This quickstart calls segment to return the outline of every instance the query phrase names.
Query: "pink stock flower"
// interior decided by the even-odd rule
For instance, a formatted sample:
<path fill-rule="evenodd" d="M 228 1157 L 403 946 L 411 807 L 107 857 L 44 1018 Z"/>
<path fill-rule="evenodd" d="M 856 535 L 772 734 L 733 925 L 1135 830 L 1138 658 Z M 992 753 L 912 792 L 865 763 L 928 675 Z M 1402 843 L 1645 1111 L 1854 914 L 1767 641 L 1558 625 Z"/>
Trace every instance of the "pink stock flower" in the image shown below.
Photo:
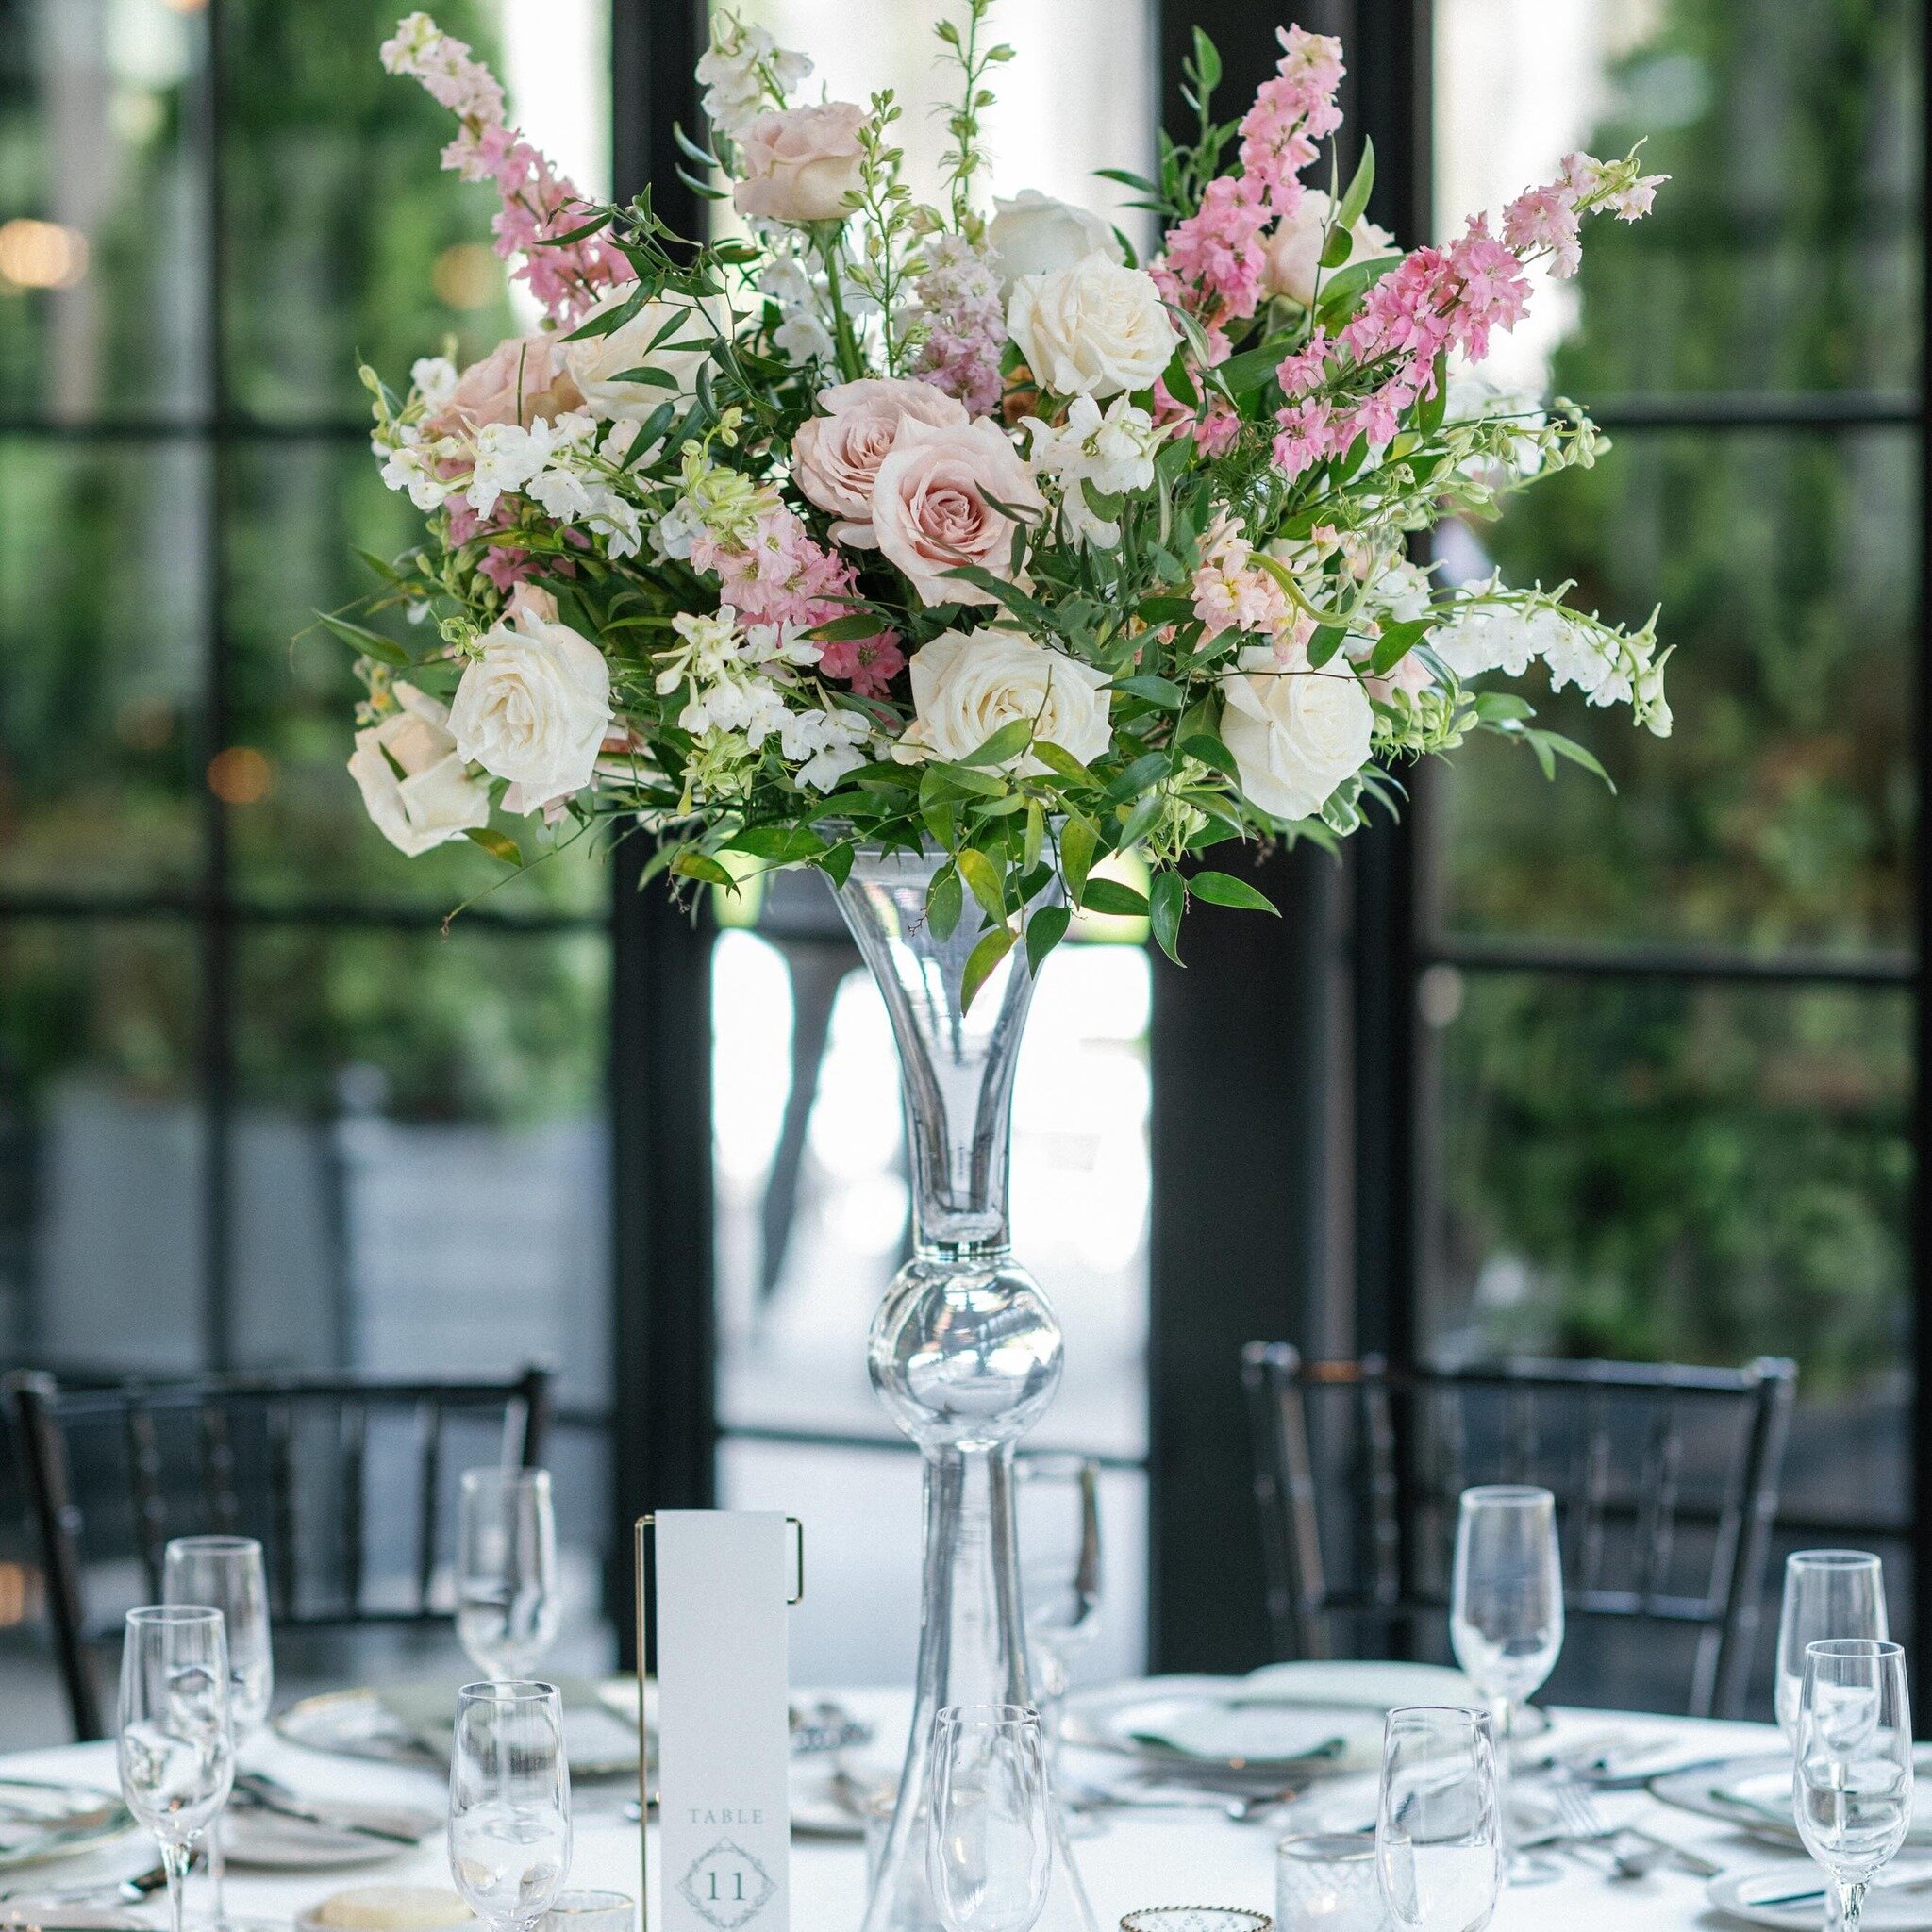
<path fill-rule="evenodd" d="M 850 683 L 853 690 L 861 696 L 881 697 L 887 694 L 891 680 L 907 664 L 898 633 L 888 628 L 871 638 L 833 641 L 824 645 L 818 666 L 821 675 Z"/>
<path fill-rule="evenodd" d="M 1464 237 L 1451 244 L 1447 252 L 1449 269 L 1460 285 L 1449 312 L 1452 340 L 1474 362 L 1486 357 L 1491 328 L 1511 329 L 1525 311 L 1530 287 L 1513 249 L 1490 235 L 1486 215 L 1470 219 Z"/>
<path fill-rule="evenodd" d="M 691 561 L 696 569 L 715 571 L 721 581 L 721 602 L 731 605 L 747 623 L 782 624 L 808 629 L 849 613 L 854 576 L 852 567 L 815 542 L 794 512 L 776 505 L 759 514 L 749 549 L 726 547 L 708 536 L 699 537 L 691 545 Z"/>
<path fill-rule="evenodd" d="M 1182 292 L 1186 306 L 1217 321 L 1251 317 L 1258 304 L 1266 256 L 1260 239 L 1271 216 L 1260 187 L 1232 175 L 1218 177 L 1208 184 L 1199 210 L 1174 226 L 1166 235 L 1162 265 L 1178 285 L 1192 285 L 1193 299 Z"/>
<path fill-rule="evenodd" d="M 1503 217 L 1503 236 L 1509 247 L 1521 256 L 1546 250 L 1551 255 L 1551 275 L 1562 279 L 1574 276 L 1580 263 L 1581 251 L 1579 224 L 1573 201 L 1559 183 L 1527 189 L 1506 208 Z"/>
<path fill-rule="evenodd" d="M 1271 575 L 1251 566 L 1252 550 L 1240 521 L 1224 513 L 1203 537 L 1202 563 L 1192 575 L 1191 605 L 1209 640 L 1228 631 L 1278 633 L 1291 626 L 1293 614 L 1282 588 Z"/>
<path fill-rule="evenodd" d="M 940 234 L 926 244 L 924 269 L 916 282 L 911 316 L 926 329 L 914 361 L 914 375 L 962 402 L 972 416 L 988 416 L 999 407 L 1004 389 L 1000 361 L 1008 333 L 997 272 L 983 250 L 976 250 L 962 237 Z"/>
<path fill-rule="evenodd" d="M 1293 214 L 1302 193 L 1299 173 L 1317 158 L 1316 142 L 1337 129 L 1342 117 L 1333 99 L 1344 71 L 1340 42 L 1332 37 L 1307 33 L 1297 26 L 1277 30 L 1284 50 L 1275 76 L 1263 83 L 1251 108 L 1240 124 L 1241 170 L 1244 180 L 1263 196 L 1272 214 L 1282 218 Z"/>

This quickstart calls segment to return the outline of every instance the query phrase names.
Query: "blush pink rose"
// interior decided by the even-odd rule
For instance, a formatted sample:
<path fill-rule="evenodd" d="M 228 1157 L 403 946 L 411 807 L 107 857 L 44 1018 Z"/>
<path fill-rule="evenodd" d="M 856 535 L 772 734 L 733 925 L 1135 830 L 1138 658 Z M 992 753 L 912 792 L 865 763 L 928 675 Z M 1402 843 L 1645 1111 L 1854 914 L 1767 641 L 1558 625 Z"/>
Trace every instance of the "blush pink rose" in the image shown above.
<path fill-rule="evenodd" d="M 522 427 L 583 408 L 584 399 L 565 362 L 562 346 L 552 337 L 534 335 L 505 340 L 489 356 L 463 371 L 448 402 L 424 425 L 425 435 L 434 436 L 489 425 L 520 422 Z"/>
<path fill-rule="evenodd" d="M 995 604 L 992 593 L 967 581 L 947 578 L 941 574 L 958 565 L 976 565 L 997 577 L 1009 578 L 1015 523 L 988 499 L 1024 509 L 1044 512 L 1044 504 L 1031 474 L 998 424 L 985 417 L 960 425 L 935 426 L 909 417 L 901 422 L 893 448 L 878 467 L 871 496 L 872 524 L 878 548 L 905 574 L 924 604 Z"/>
<path fill-rule="evenodd" d="M 871 491 L 880 465 L 892 447 L 902 423 L 909 419 L 939 427 L 962 425 L 970 419 L 963 404 L 926 382 L 899 378 L 866 378 L 831 387 L 820 392 L 818 403 L 827 413 L 805 421 L 795 437 L 792 458 L 793 479 L 810 503 L 842 520 L 830 526 L 833 540 L 856 547 L 877 547 L 871 521 Z"/>
<path fill-rule="evenodd" d="M 858 134 L 867 111 L 856 104 L 835 102 L 759 114 L 739 137 L 742 175 L 734 189 L 734 206 L 741 214 L 797 224 L 840 219 L 851 211 L 846 198 L 860 187 L 861 154 Z"/>

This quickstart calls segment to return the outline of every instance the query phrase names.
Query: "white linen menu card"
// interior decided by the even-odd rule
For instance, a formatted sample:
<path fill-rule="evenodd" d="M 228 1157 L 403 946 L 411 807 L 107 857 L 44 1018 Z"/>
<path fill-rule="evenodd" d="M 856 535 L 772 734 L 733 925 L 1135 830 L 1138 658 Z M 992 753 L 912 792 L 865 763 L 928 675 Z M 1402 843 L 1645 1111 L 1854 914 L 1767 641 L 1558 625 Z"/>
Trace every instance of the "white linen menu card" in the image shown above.
<path fill-rule="evenodd" d="M 789 1923 L 789 1612 L 791 1539 L 784 1514 L 748 1511 L 659 1511 L 655 1525 L 661 1905 L 664 1932 L 785 1932 Z"/>

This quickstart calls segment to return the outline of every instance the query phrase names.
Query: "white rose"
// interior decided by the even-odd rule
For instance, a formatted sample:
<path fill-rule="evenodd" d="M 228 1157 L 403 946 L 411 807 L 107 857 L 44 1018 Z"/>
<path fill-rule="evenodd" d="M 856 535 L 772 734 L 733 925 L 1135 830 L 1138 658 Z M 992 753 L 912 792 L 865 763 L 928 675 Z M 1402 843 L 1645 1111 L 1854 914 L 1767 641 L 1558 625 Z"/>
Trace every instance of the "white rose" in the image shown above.
<path fill-rule="evenodd" d="M 391 689 L 402 708 L 355 734 L 355 751 L 347 763 L 374 824 L 402 853 L 413 858 L 488 822 L 490 811 L 488 784 L 469 774 L 449 727 L 447 708 L 400 680 Z"/>
<path fill-rule="evenodd" d="M 1037 738 L 1056 743 L 1084 763 L 1103 753 L 1110 740 L 1107 674 L 1016 633 L 984 628 L 971 632 L 948 631 L 927 642 L 910 659 L 909 672 L 919 742 L 947 760 L 960 759 L 979 748 L 994 732 L 1017 718 L 1032 722 Z M 1020 769 L 1034 774 L 1048 769 L 1029 753 Z"/>
<path fill-rule="evenodd" d="M 563 343 L 564 363 L 590 409 L 601 420 L 644 421 L 661 403 L 691 396 L 718 328 L 729 328 L 726 314 L 718 304 L 698 304 L 674 296 L 643 303 L 634 316 L 608 333 Z M 675 388 L 614 378 L 643 366 L 662 371 L 674 380 Z M 623 305 L 635 291 L 621 284 L 586 317 L 587 323 Z M 677 324 L 656 348 L 650 345 L 675 320 Z"/>
<path fill-rule="evenodd" d="M 1008 329 L 1038 383 L 1060 395 L 1090 394 L 1097 397 L 1150 387 L 1171 360 L 1177 331 L 1150 276 L 1095 252 L 1070 268 L 1045 275 L 1023 276 L 1015 288 L 1008 307 Z"/>
<path fill-rule="evenodd" d="M 600 650 L 568 625 L 549 620 L 526 604 L 479 640 L 479 655 L 463 673 L 453 704 L 449 725 L 461 757 L 513 783 L 520 808 L 526 810 L 575 792 L 590 781 L 611 716 L 608 669 Z"/>
<path fill-rule="evenodd" d="M 1105 221 L 1091 211 L 1027 188 L 1012 200 L 994 199 L 995 212 L 988 231 L 1003 298 L 1010 297 L 1015 284 L 1021 276 L 1049 274 L 1073 267 L 1090 254 L 1101 252 L 1117 262 L 1124 258 L 1119 239 Z"/>
<path fill-rule="evenodd" d="M 1306 191 L 1293 215 L 1282 220 L 1265 246 L 1262 284 L 1269 294 L 1284 296 L 1307 308 L 1313 302 L 1320 267 L 1320 258 L 1332 207 L 1330 196 L 1322 190 Z M 1350 232 L 1350 254 L 1340 267 L 1397 253 L 1392 234 L 1361 217 Z"/>
<path fill-rule="evenodd" d="M 1237 668 L 1220 680 L 1224 702 L 1220 734 L 1235 758 L 1242 792 L 1254 806 L 1279 821 L 1293 822 L 1315 814 L 1339 786 L 1369 762 L 1374 710 L 1356 675 L 1343 664 L 1333 662 L 1316 672 L 1299 649 L 1285 664 L 1278 661 L 1273 648 L 1262 644 L 1242 651 Z"/>

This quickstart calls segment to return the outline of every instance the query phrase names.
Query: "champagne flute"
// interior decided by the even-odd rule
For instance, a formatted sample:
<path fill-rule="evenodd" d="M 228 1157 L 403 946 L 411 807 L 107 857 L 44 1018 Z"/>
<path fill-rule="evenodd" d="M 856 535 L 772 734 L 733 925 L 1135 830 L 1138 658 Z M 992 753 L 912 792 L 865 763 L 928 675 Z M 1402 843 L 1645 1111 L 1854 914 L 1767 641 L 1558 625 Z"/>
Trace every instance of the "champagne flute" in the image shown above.
<path fill-rule="evenodd" d="M 1845 1932 L 1857 1932 L 1867 1885 L 1899 1851 L 1911 1822 L 1914 1774 L 1910 1714 L 1903 1649 L 1892 1641 L 1864 1639 L 1827 1639 L 1807 1645 L 1801 1688 L 1793 1788 L 1796 1824 L 1805 1847 L 1826 1874 Z"/>
<path fill-rule="evenodd" d="M 157 1838 L 167 1882 L 172 1932 L 183 1932 L 185 1880 L 194 1842 L 216 1817 L 230 1792 L 233 1771 L 233 1744 L 229 1716 L 229 1666 L 222 1611 L 208 1606 L 163 1605 L 135 1608 L 126 1615 L 120 1681 L 117 1756 L 121 1789 L 129 1809 Z"/>
<path fill-rule="evenodd" d="M 1498 1899 L 1505 1857 L 1498 1762 L 1501 1742 L 1488 1712 L 1442 1707 L 1410 1707 L 1393 1709 L 1387 1715 L 1375 1834 L 1382 1898 L 1395 1924 L 1421 1932 L 1479 1932 L 1489 1924 Z"/>
<path fill-rule="evenodd" d="M 572 1840 L 571 1797 L 559 1692 L 549 1683 L 515 1680 L 468 1684 L 458 1693 L 452 1754 L 448 1823 L 448 1857 L 456 1889 L 475 1912 L 499 1932 L 529 1926 L 548 1911 L 568 1877 Z"/>
<path fill-rule="evenodd" d="M 1030 1932 L 1044 1907 L 1052 1867 L 1053 1839 L 1045 1762 L 1039 1714 L 1027 1707 L 988 1705 L 945 1707 L 936 1715 L 932 1826 L 927 1844 L 928 1880 L 945 1932 Z"/>
<path fill-rule="evenodd" d="M 457 1634 L 463 1648 L 480 1674 L 494 1679 L 525 1678 L 556 1637 L 560 1614 L 555 1527 L 549 1472 L 540 1469 L 488 1467 L 465 1471 L 461 1478 L 457 1558 Z"/>
<path fill-rule="evenodd" d="M 223 1613 L 228 1656 L 228 1708 L 234 1757 L 267 1718 L 273 1690 L 273 1666 L 268 1602 L 261 1544 L 253 1538 L 219 1535 L 175 1538 L 168 1542 L 164 1551 L 163 1599 L 169 1605 L 211 1605 Z M 225 1932 L 230 1924 L 225 1908 L 222 1817 L 218 1814 L 208 1828 L 208 1852 L 215 1925 Z"/>
<path fill-rule="evenodd" d="M 1563 1591 L 1553 1493 L 1537 1486 L 1501 1485 L 1467 1488 L 1460 1498 L 1452 1583 L 1451 1629 L 1453 1651 L 1465 1674 L 1491 1706 L 1495 1724 L 1499 1814 L 1507 1851 L 1513 1837 L 1508 1803 L 1508 1750 L 1516 1709 L 1547 1679 L 1560 1651 L 1564 1633 Z M 1512 1855 L 1507 1858 L 1507 1876 L 1511 1883 L 1541 1883 L 1558 1875 L 1553 1861 Z"/>
<path fill-rule="evenodd" d="M 1889 1634 L 1881 1559 L 1874 1554 L 1848 1550 L 1814 1550 L 1795 1552 L 1787 1558 L 1777 1643 L 1774 1686 L 1775 1718 L 1789 1744 L 1795 1750 L 1807 1648 L 1814 1641 L 1830 1639 L 1887 1640 Z"/>
<path fill-rule="evenodd" d="M 1102 1579 L 1098 1493 L 1099 1465 L 1093 1458 L 1069 1453 L 1030 1452 L 1015 1457 L 1016 1501 L 1022 1591 L 1033 1689 L 1040 1715 L 1050 1779 L 1057 1784 L 1061 1714 L 1074 1664 L 1097 1632 Z"/>

